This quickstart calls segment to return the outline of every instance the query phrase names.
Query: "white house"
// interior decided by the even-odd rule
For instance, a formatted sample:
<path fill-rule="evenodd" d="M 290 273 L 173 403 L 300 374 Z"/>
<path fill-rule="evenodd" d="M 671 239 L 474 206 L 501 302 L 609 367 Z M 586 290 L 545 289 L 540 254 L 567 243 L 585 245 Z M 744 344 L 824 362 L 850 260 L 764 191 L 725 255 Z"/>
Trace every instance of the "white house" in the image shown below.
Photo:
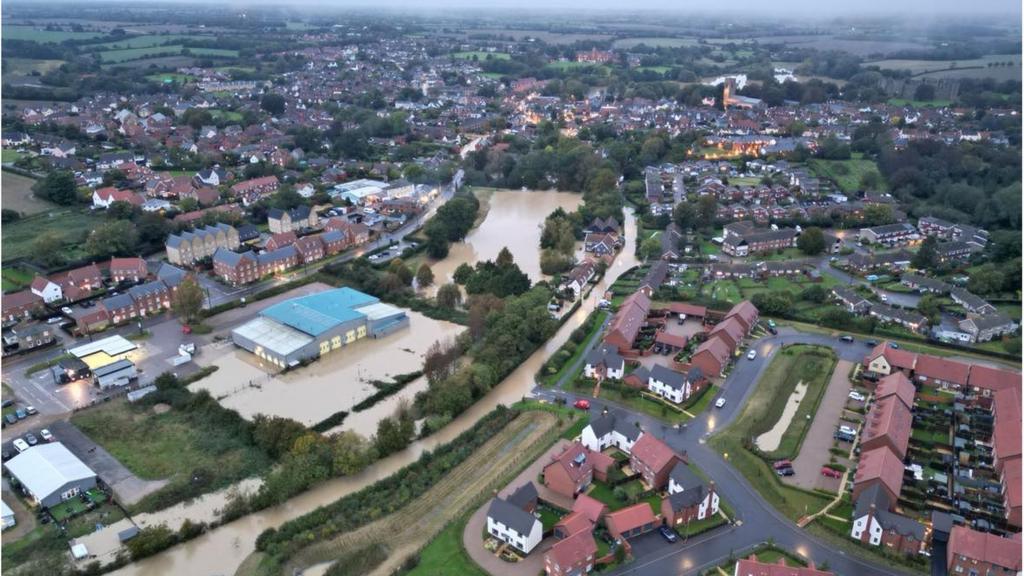
<path fill-rule="evenodd" d="M 487 520 L 487 532 L 492 536 L 512 546 L 524 554 L 529 554 L 541 541 L 543 537 L 543 527 L 541 522 L 532 514 L 500 498 L 495 498 L 488 509 Z"/>
<path fill-rule="evenodd" d="M 584 367 L 584 373 L 585 377 L 595 379 L 622 379 L 624 375 L 625 362 L 615 346 L 606 344 L 602 344 L 601 346 L 594 349 L 589 352 Z"/>
<path fill-rule="evenodd" d="M 643 435 L 643 431 L 635 424 L 628 421 L 623 413 L 608 412 L 592 420 L 582 432 L 580 440 L 583 445 L 595 452 L 599 452 L 609 447 L 615 447 L 629 454 L 637 440 Z"/>
<path fill-rule="evenodd" d="M 696 507 L 696 520 L 701 520 L 719 513 L 720 499 L 713 484 L 709 487 L 705 486 L 704 482 L 690 470 L 686 464 L 678 462 L 670 473 L 667 491 L 670 498 L 674 496 L 672 504 L 674 509 L 681 510 Z"/>
<path fill-rule="evenodd" d="M 680 403 L 689 397 L 692 391 L 691 385 L 686 375 L 672 370 L 660 364 L 654 366 L 649 373 L 648 384 L 648 390 L 675 403 Z"/>
<path fill-rule="evenodd" d="M 36 295 L 41 297 L 45 303 L 50 303 L 61 300 L 63 297 L 62 288 L 57 284 L 42 276 L 36 276 L 31 285 L 31 292 Z"/>

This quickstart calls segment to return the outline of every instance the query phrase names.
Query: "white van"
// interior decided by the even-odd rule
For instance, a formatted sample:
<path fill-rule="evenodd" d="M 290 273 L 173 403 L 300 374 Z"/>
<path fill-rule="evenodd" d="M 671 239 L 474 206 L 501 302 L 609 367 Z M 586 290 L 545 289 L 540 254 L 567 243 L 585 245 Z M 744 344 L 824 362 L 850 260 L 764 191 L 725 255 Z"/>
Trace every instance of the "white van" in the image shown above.
<path fill-rule="evenodd" d="M 27 442 L 21 438 L 18 438 L 13 441 L 13 445 L 18 452 L 21 453 L 29 449 L 29 446 Z"/>

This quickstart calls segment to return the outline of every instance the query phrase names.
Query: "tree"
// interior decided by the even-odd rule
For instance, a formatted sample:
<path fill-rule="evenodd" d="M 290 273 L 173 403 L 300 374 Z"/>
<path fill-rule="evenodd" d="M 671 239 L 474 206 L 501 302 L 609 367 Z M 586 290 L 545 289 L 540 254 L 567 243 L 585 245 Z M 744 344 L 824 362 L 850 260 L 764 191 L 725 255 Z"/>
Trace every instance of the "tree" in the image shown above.
<path fill-rule="evenodd" d="M 415 432 L 415 424 L 407 406 L 402 405 L 395 416 L 382 419 L 379 423 L 377 433 L 374 439 L 374 444 L 380 458 L 401 450 L 408 446 L 413 439 Z"/>
<path fill-rule="evenodd" d="M 177 539 L 175 533 L 163 523 L 158 525 L 146 527 L 139 531 L 136 536 L 126 542 L 126 544 L 133 560 L 138 560 L 153 555 L 174 545 Z"/>
<path fill-rule="evenodd" d="M 41 264 L 47 267 L 55 267 L 64 263 L 63 243 L 59 237 L 53 232 L 46 232 L 36 238 L 32 245 L 33 249 L 33 258 Z"/>
<path fill-rule="evenodd" d="M 797 246 L 805 255 L 817 255 L 822 253 L 825 249 L 826 241 L 822 229 L 817 227 L 809 227 L 803 231 L 797 240 Z"/>
<path fill-rule="evenodd" d="M 400 279 L 402 285 L 407 286 L 411 285 L 414 275 L 410 267 L 400 258 L 396 258 L 391 260 L 388 267 L 388 271 L 396 276 Z"/>
<path fill-rule="evenodd" d="M 934 268 L 938 264 L 937 245 L 937 238 L 933 236 L 928 236 L 921 244 L 918 251 L 912 259 L 911 264 L 914 268 L 921 270 L 926 270 Z"/>
<path fill-rule="evenodd" d="M 1004 275 L 994 263 L 987 263 L 975 269 L 971 275 L 968 284 L 968 290 L 976 294 L 984 295 L 998 293 L 1004 284 Z"/>
<path fill-rule="evenodd" d="M 937 324 L 941 316 L 941 300 L 934 294 L 926 294 L 922 296 L 917 305 L 918 312 L 927 317 L 932 324 Z"/>
<path fill-rule="evenodd" d="M 85 249 L 88 254 L 94 257 L 100 258 L 119 255 L 125 256 L 134 254 L 138 239 L 138 234 L 136 229 L 130 221 L 118 220 L 101 224 L 90 233 L 85 243 Z"/>
<path fill-rule="evenodd" d="M 661 242 L 659 237 L 649 237 L 644 239 L 640 248 L 642 258 L 647 259 L 656 258 L 660 256 L 661 250 Z"/>
<path fill-rule="evenodd" d="M 285 109 L 285 100 L 282 95 L 274 93 L 267 93 L 262 96 L 260 103 L 260 107 L 272 115 L 276 116 L 282 114 Z"/>
<path fill-rule="evenodd" d="M 915 90 L 914 99 L 918 101 L 927 101 L 934 100 L 936 92 L 934 86 L 930 84 L 921 82 L 921 84 L 917 86 Z"/>
<path fill-rule="evenodd" d="M 695 205 L 687 201 L 682 201 L 673 208 L 672 218 L 677 227 L 682 231 L 684 231 L 696 228 L 699 216 Z"/>
<path fill-rule="evenodd" d="M 436 296 L 437 305 L 442 308 L 452 310 L 456 308 L 461 303 L 462 295 L 460 288 L 455 283 L 446 283 L 439 287 Z"/>
<path fill-rule="evenodd" d="M 172 303 L 172 308 L 176 316 L 185 324 L 191 324 L 194 320 L 198 318 L 201 311 L 204 295 L 203 291 L 198 282 L 191 276 L 186 276 L 179 284 L 174 296 Z"/>
<path fill-rule="evenodd" d="M 697 212 L 698 218 L 697 226 L 704 229 L 711 228 L 715 221 L 717 213 L 717 199 L 712 195 L 701 196 L 698 202 L 698 208 Z"/>
<path fill-rule="evenodd" d="M 498 267 L 503 268 L 510 266 L 514 263 L 514 258 L 512 254 L 507 247 L 503 247 L 497 256 L 495 263 Z"/>
<path fill-rule="evenodd" d="M 417 286 L 421 288 L 424 288 L 433 284 L 434 280 L 434 276 L 430 267 L 426 263 L 422 263 L 418 269 L 415 277 Z"/>
<path fill-rule="evenodd" d="M 453 277 L 455 283 L 463 285 L 468 281 L 473 274 L 474 270 L 468 263 L 462 263 L 454 270 Z"/>
<path fill-rule="evenodd" d="M 56 171 L 48 173 L 45 178 L 36 182 L 32 188 L 34 194 L 38 197 L 60 205 L 70 205 L 74 204 L 78 201 L 76 184 L 73 174 L 69 171 Z"/>

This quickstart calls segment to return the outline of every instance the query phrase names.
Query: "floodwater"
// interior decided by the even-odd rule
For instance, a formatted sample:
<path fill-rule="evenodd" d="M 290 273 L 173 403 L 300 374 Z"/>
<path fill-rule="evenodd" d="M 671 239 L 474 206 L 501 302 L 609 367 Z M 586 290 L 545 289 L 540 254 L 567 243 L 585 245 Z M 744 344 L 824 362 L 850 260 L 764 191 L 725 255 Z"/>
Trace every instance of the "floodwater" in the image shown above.
<path fill-rule="evenodd" d="M 452 440 L 500 404 L 511 404 L 527 396 L 535 385 L 534 376 L 545 360 L 561 346 L 594 308 L 605 291 L 619 275 L 639 263 L 633 254 L 636 235 L 636 218 L 628 208 L 625 223 L 625 245 L 601 281 L 582 305 L 544 346 L 533 354 L 518 368 L 483 398 L 443 429 L 427 438 L 415 442 L 406 449 L 379 461 L 357 475 L 332 479 L 277 506 L 249 515 L 217 528 L 197 538 L 142 561 L 129 565 L 113 573 L 124 576 L 162 576 L 168 574 L 190 574 L 198 576 L 231 575 L 254 549 L 256 538 L 265 529 L 275 527 L 383 479 L 416 460 L 425 451 Z"/>
<path fill-rule="evenodd" d="M 495 259 L 503 247 L 507 247 L 522 271 L 527 274 L 533 283 L 545 278 L 540 271 L 540 238 L 544 220 L 548 214 L 560 207 L 567 211 L 574 211 L 582 202 L 582 195 L 576 192 L 497 190 L 490 197 L 489 210 L 483 222 L 469 233 L 464 241 L 451 244 L 448 255 L 444 260 L 431 264 L 436 286 L 451 281 L 455 269 L 464 262 L 473 265 L 479 261 Z"/>
<path fill-rule="evenodd" d="M 400 329 L 380 339 L 365 338 L 332 352 L 309 365 L 281 374 L 272 373 L 274 366 L 263 362 L 256 356 L 229 343 L 198 358 L 204 364 L 215 364 L 220 368 L 211 375 L 191 385 L 191 389 L 206 389 L 225 407 L 238 411 L 244 418 L 251 419 L 257 414 L 287 417 L 311 426 L 338 411 L 351 411 L 351 407 L 376 392 L 372 381 L 389 381 L 391 377 L 421 370 L 426 352 L 434 342 L 452 340 L 463 330 L 462 326 L 449 322 L 432 319 L 414 311 L 406 311 L 410 321 L 409 327 Z M 365 427 L 351 428 L 366 436 L 374 433 L 379 417 L 390 415 L 397 404 L 397 398 L 392 397 L 389 411 L 371 410 L 378 418 L 370 421 L 368 411 L 354 414 Z M 415 393 L 415 381 L 395 397 L 410 397 Z"/>

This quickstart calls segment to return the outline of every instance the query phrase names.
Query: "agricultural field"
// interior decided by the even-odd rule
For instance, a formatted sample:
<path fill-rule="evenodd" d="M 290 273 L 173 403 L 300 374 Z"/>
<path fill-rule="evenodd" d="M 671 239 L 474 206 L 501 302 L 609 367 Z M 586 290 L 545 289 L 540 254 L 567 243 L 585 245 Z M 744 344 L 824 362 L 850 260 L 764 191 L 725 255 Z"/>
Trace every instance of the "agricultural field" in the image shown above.
<path fill-rule="evenodd" d="M 187 35 L 144 35 L 115 41 L 92 45 L 90 47 L 103 51 L 118 50 L 150 47 L 164 45 L 185 39 L 192 38 Z"/>
<path fill-rule="evenodd" d="M 625 38 L 617 40 L 612 44 L 613 48 L 620 49 L 628 49 L 633 48 L 642 44 L 651 47 L 673 47 L 694 46 L 699 44 L 698 38 L 648 37 L 637 37 L 635 38 Z"/>
<path fill-rule="evenodd" d="M 0 184 L 2 184 L 2 200 L 4 208 L 15 210 L 23 214 L 34 214 L 51 209 L 55 205 L 35 197 L 32 193 L 32 187 L 35 182 L 34 179 L 10 172 L 4 171 L 0 177 Z M 20 153 L 10 150 L 3 150 L 3 163 L 12 162 L 17 159 L 12 157 Z M 6 234 L 5 237 L 4 251 L 11 249 L 6 243 Z"/>
<path fill-rule="evenodd" d="M 862 39 L 829 35 L 809 35 L 772 36 L 756 37 L 752 40 L 762 45 L 771 44 L 779 44 L 801 48 L 812 48 L 825 51 L 834 50 L 844 51 L 859 56 L 869 56 L 889 53 L 906 50 L 913 50 L 927 47 L 925 44 L 907 40 L 878 40 L 866 38 Z"/>
<path fill-rule="evenodd" d="M 181 45 L 169 45 L 165 46 L 154 46 L 139 48 L 132 48 L 120 50 L 111 50 L 98 53 L 101 61 L 105 63 L 118 63 L 143 59 L 153 56 L 162 56 L 182 54 L 186 47 Z M 225 57 L 233 58 L 238 56 L 238 51 L 233 50 L 206 48 L 187 48 L 190 54 L 196 56 Z"/>
<path fill-rule="evenodd" d="M 947 100 L 932 100 L 926 101 L 897 98 L 892 98 L 887 101 L 888 104 L 895 106 L 911 106 L 917 108 L 924 108 L 928 107 L 935 108 L 947 107 L 951 105 L 953 101 Z"/>
<path fill-rule="evenodd" d="M 170 56 L 161 56 L 123 62 L 106 62 L 101 65 L 105 68 L 119 67 L 135 69 L 148 69 L 153 67 L 162 68 L 175 68 L 191 66 L 195 63 L 196 59 L 191 56 L 174 55 Z"/>
<path fill-rule="evenodd" d="M 853 192 L 864 189 L 862 182 L 865 175 L 869 173 L 875 174 L 874 179 L 879 183 L 871 188 L 880 191 L 887 190 L 883 179 L 874 161 L 861 158 L 852 158 L 847 160 L 833 160 L 813 159 L 809 161 L 810 168 L 817 176 L 833 180 L 843 192 Z"/>
<path fill-rule="evenodd" d="M 103 218 L 86 210 L 80 211 L 65 209 L 50 211 L 4 225 L 2 231 L 3 259 L 8 260 L 21 257 L 32 257 L 34 250 L 34 242 L 42 235 L 53 234 L 65 244 L 64 254 L 69 260 L 82 256 L 81 246 L 89 233 Z M 4 203 L 7 207 L 6 195 L 9 189 L 4 185 Z M 9 175 L 4 172 L 3 177 L 5 181 Z"/>
<path fill-rule="evenodd" d="M 147 75 L 146 78 L 153 81 L 163 83 L 184 83 L 195 80 L 195 77 L 190 75 L 177 73 L 163 73 L 157 74 Z"/>
<path fill-rule="evenodd" d="M 10 75 L 28 75 L 34 72 L 44 74 L 63 65 L 66 61 L 57 59 L 44 59 L 40 60 L 21 58 L 6 58 L 4 61 L 4 68 L 3 73 L 5 76 Z"/>
<path fill-rule="evenodd" d="M 510 54 L 502 52 L 472 51 L 464 51 L 450 54 L 453 58 L 467 60 L 485 60 L 489 59 L 506 60 L 511 58 Z"/>
<path fill-rule="evenodd" d="M 68 40 L 86 40 L 105 36 L 106 34 L 102 32 L 91 32 L 53 31 L 38 29 L 34 26 L 20 25 L 3 25 L 0 31 L 5 39 L 14 40 L 24 40 L 33 41 L 41 43 L 59 43 Z"/>
<path fill-rule="evenodd" d="M 1021 79 L 1021 59 L 1020 54 L 1000 54 L 998 55 L 988 55 L 977 59 L 961 60 L 931 60 L 891 59 L 866 62 L 862 66 L 890 70 L 906 70 L 915 76 L 926 76 L 934 78 L 943 77 L 990 77 L 998 79 Z"/>
<path fill-rule="evenodd" d="M 559 33 L 542 30 L 515 30 L 483 28 L 479 29 L 467 29 L 462 32 L 465 37 L 470 37 L 490 35 L 504 37 L 511 37 L 518 41 L 523 41 L 532 38 L 551 44 L 570 44 L 582 41 L 604 41 L 613 38 L 608 34 Z"/>

